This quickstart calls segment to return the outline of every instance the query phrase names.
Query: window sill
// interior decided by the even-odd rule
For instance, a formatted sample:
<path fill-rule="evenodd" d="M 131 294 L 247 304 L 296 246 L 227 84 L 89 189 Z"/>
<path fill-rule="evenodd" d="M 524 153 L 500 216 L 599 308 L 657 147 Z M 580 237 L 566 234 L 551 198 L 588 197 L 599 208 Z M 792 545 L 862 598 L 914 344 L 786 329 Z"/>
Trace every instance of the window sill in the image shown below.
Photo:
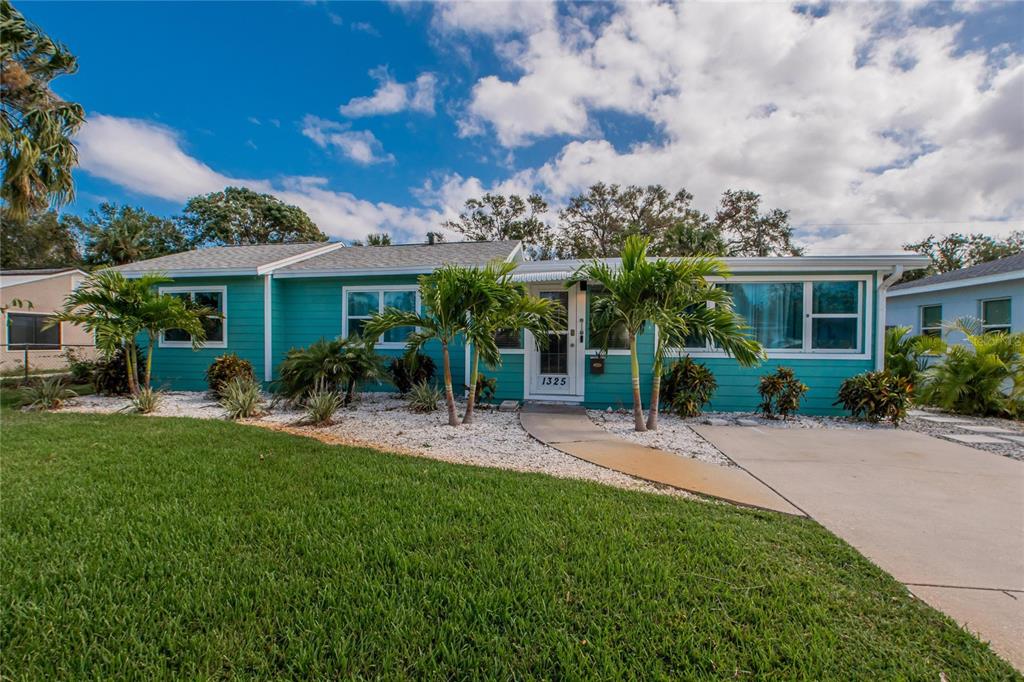
<path fill-rule="evenodd" d="M 169 342 L 165 341 L 160 341 L 158 345 L 159 348 L 163 348 L 174 349 L 179 348 L 192 349 L 192 342 L 181 342 L 173 341 Z M 211 348 L 220 349 L 227 348 L 227 344 L 224 340 L 219 342 L 204 342 L 198 349 Z"/>
<path fill-rule="evenodd" d="M 774 351 L 768 350 L 767 360 L 871 360 L 871 354 L 858 351 Z M 723 352 L 707 351 L 703 350 L 671 349 L 665 354 L 675 357 L 681 357 L 689 355 L 695 358 L 724 359 L 733 359 L 730 355 Z"/>
<path fill-rule="evenodd" d="M 630 349 L 610 349 L 603 352 L 604 355 L 609 356 L 626 356 L 630 355 Z M 595 349 L 585 349 L 585 356 L 596 356 L 602 354 L 602 351 Z"/>

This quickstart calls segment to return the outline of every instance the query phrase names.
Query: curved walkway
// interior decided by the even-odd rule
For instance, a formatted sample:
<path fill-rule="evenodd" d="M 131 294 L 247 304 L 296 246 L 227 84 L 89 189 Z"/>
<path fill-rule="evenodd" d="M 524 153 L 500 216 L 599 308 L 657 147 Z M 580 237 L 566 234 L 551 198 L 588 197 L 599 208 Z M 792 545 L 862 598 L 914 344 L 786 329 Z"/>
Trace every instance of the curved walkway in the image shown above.
<path fill-rule="evenodd" d="M 646 480 L 743 505 L 771 510 L 794 515 L 804 515 L 802 511 L 743 469 L 718 466 L 626 441 L 593 424 L 582 407 L 573 406 L 526 404 L 520 412 L 521 425 L 534 438 L 560 451 L 592 463 Z"/>

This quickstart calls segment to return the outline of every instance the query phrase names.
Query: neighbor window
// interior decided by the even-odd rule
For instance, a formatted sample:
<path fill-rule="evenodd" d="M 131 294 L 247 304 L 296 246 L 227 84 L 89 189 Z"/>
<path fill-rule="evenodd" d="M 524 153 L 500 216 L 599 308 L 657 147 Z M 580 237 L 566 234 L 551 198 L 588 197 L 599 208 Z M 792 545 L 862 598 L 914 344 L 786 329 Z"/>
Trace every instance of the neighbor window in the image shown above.
<path fill-rule="evenodd" d="M 417 291 L 415 287 L 397 289 L 363 288 L 350 287 L 345 289 L 345 311 L 343 323 L 343 336 L 362 335 L 362 330 L 372 317 L 389 307 L 408 312 L 417 312 Z M 387 330 L 379 341 L 383 347 L 398 347 L 405 344 L 409 335 L 416 329 L 412 326 L 404 326 Z"/>
<path fill-rule="evenodd" d="M 588 292 L 588 313 L 587 318 L 588 322 L 587 341 L 588 349 L 599 350 L 604 348 L 602 343 L 593 324 L 594 320 L 593 309 L 594 303 L 607 295 L 606 291 L 603 287 L 591 285 Z M 628 332 L 621 323 L 614 326 L 608 335 L 607 350 L 629 350 Z"/>
<path fill-rule="evenodd" d="M 206 333 L 205 345 L 209 347 L 226 347 L 226 291 L 225 287 L 189 288 L 172 287 L 159 289 L 161 293 L 180 298 L 190 307 L 199 308 L 208 308 L 216 311 L 218 317 L 204 317 L 202 323 Z M 192 347 L 192 336 L 182 329 L 167 329 L 162 334 L 160 345 L 164 347 Z"/>
<path fill-rule="evenodd" d="M 1002 298 L 982 301 L 981 308 L 982 328 L 984 332 L 1004 332 L 1009 333 L 1011 330 L 1011 307 L 1009 298 Z"/>
<path fill-rule="evenodd" d="M 920 327 L 922 335 L 940 337 L 942 334 L 942 305 L 928 305 L 920 307 Z"/>
<path fill-rule="evenodd" d="M 49 319 L 48 315 L 41 314 L 7 313 L 7 338 L 8 350 L 41 349 L 55 350 L 60 348 L 61 342 L 60 324 L 44 329 Z"/>

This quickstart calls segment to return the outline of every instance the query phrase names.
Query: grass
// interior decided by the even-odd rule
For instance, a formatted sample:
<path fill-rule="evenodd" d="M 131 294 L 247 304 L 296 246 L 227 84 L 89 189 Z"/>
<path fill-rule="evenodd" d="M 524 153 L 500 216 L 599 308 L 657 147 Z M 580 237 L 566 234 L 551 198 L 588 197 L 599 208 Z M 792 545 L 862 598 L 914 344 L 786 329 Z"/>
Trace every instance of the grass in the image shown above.
<path fill-rule="evenodd" d="M 456 465 L 336 446 L 231 423 L 122 415 L 27 414 L 3 412 L 0 564 L 0 679 L 98 678 L 347 677 L 870 679 L 1020 679 L 1007 664 L 814 522 L 768 513 L 630 492 L 593 484 Z"/>

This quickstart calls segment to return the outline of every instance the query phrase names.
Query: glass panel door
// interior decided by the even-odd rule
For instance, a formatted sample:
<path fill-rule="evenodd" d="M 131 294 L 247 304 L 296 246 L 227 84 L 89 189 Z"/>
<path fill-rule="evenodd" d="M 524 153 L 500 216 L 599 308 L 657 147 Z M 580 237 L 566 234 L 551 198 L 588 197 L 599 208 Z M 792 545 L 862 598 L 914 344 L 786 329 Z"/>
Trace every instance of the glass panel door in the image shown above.
<path fill-rule="evenodd" d="M 540 395 L 564 395 L 573 393 L 576 367 L 576 346 L 575 331 L 568 328 L 569 322 L 574 319 L 571 292 L 563 289 L 536 292 L 539 297 L 553 301 L 562 307 L 565 312 L 564 320 L 559 329 L 548 334 L 548 344 L 540 349 L 533 348 L 533 368 L 532 393 Z"/>

